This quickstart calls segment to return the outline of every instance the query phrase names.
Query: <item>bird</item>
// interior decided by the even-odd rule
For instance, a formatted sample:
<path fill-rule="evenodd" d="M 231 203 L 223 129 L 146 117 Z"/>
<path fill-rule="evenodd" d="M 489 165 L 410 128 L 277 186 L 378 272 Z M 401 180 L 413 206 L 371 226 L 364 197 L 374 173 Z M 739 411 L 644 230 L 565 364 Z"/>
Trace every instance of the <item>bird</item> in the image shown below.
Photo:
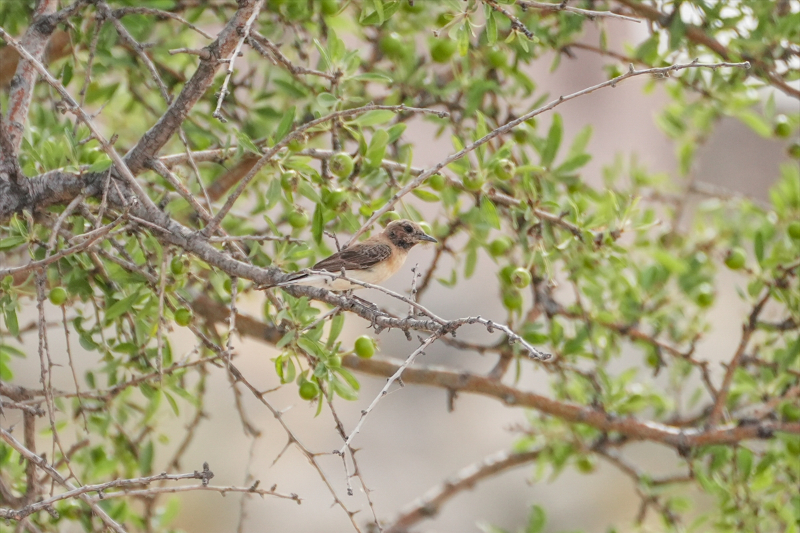
<path fill-rule="evenodd" d="M 331 275 L 310 273 L 306 270 L 293 273 L 288 279 L 271 286 L 276 288 L 291 285 L 301 285 L 324 288 L 334 291 L 344 291 L 365 288 L 340 277 L 344 268 L 344 276 L 351 279 L 372 284 L 380 283 L 395 274 L 403 265 L 410 249 L 420 242 L 439 242 L 433 237 L 427 235 L 417 223 L 404 219 L 391 221 L 382 232 L 363 241 L 351 245 L 316 263 L 310 270 L 331 272 Z"/>

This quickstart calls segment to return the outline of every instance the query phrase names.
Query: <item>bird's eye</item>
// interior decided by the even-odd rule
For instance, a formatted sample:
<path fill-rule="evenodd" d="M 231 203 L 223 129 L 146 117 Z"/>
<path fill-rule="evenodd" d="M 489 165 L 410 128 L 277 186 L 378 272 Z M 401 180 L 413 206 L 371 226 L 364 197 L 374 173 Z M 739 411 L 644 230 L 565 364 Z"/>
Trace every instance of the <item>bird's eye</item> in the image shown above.
<path fill-rule="evenodd" d="M 406 223 L 403 227 L 404 231 L 407 233 L 411 233 L 412 231 L 412 229 L 411 225 L 407 224 Z"/>

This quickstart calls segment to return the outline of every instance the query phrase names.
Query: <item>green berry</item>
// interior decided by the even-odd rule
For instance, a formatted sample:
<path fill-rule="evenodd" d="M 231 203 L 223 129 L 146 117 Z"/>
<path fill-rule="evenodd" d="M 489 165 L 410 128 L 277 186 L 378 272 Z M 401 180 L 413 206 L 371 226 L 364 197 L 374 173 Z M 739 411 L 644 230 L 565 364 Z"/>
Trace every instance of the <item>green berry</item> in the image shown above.
<path fill-rule="evenodd" d="M 516 290 L 505 290 L 503 296 L 503 304 L 507 309 L 512 310 L 519 310 L 522 308 L 523 300 L 522 296 L 520 292 Z"/>
<path fill-rule="evenodd" d="M 372 357 L 375 353 L 375 349 L 376 349 L 374 341 L 371 337 L 365 335 L 361 336 L 355 341 L 354 350 L 357 356 L 364 359 L 368 359 Z"/>
<path fill-rule="evenodd" d="M 298 178 L 298 173 L 293 170 L 288 170 L 282 173 L 280 178 L 281 180 L 281 186 L 284 190 L 289 191 L 294 190 L 297 184 Z"/>
<path fill-rule="evenodd" d="M 512 284 L 516 287 L 520 289 L 524 288 L 530 285 L 532 278 L 530 272 L 526 269 L 522 268 L 518 268 L 512 273 L 511 278 Z"/>
<path fill-rule="evenodd" d="M 745 265 L 746 259 L 746 252 L 740 247 L 733 247 L 728 253 L 724 261 L 726 266 L 732 270 L 736 270 L 740 269 Z"/>
<path fill-rule="evenodd" d="M 294 211 L 287 216 L 288 222 L 292 228 L 298 229 L 303 228 L 307 226 L 309 222 L 309 218 L 308 214 L 303 211 Z"/>
<path fill-rule="evenodd" d="M 434 62 L 440 63 L 444 63 L 448 62 L 455 52 L 457 48 L 457 45 L 455 41 L 445 38 L 435 40 L 431 45 L 430 50 L 431 56 Z"/>
<path fill-rule="evenodd" d="M 192 311 L 184 307 L 181 307 L 175 311 L 174 315 L 175 321 L 179 326 L 187 326 L 191 322 L 192 316 Z"/>
<path fill-rule="evenodd" d="M 497 161 L 495 168 L 495 173 L 497 177 L 501 180 L 505 181 L 511 179 L 515 172 L 516 168 L 516 164 L 512 161 L 504 158 Z"/>
<path fill-rule="evenodd" d="M 441 174 L 433 174 L 427 181 L 428 185 L 435 191 L 440 191 L 444 190 L 447 184 L 446 178 Z"/>
<path fill-rule="evenodd" d="M 507 65 L 507 54 L 503 51 L 497 48 L 491 48 L 487 53 L 486 59 L 488 63 L 491 67 L 496 69 L 503 68 Z"/>
<path fill-rule="evenodd" d="M 320 389 L 316 382 L 312 381 L 304 380 L 300 385 L 299 390 L 299 394 L 302 399 L 307 400 L 314 400 L 320 394 Z"/>
<path fill-rule="evenodd" d="M 791 239 L 800 241 L 800 221 L 793 221 L 788 225 L 787 232 Z"/>
<path fill-rule="evenodd" d="M 52 304 L 57 306 L 61 306 L 66 302 L 67 298 L 67 293 L 65 289 L 61 287 L 55 287 L 50 291 L 49 295 L 49 299 Z"/>
<path fill-rule="evenodd" d="M 791 134 L 792 129 L 790 123 L 789 125 L 788 119 L 785 114 L 781 114 L 776 117 L 775 121 L 774 132 L 775 136 L 783 138 L 788 138 Z"/>
<path fill-rule="evenodd" d="M 381 38 L 379 42 L 379 49 L 388 57 L 394 59 L 401 59 L 406 54 L 407 50 L 402 38 L 397 33 L 393 32 Z"/>
<path fill-rule="evenodd" d="M 490 242 L 487 248 L 489 253 L 493 257 L 500 257 L 504 255 L 512 248 L 513 244 L 512 239 L 506 236 L 504 236 L 494 240 Z"/>
<path fill-rule="evenodd" d="M 175 256 L 177 257 L 173 257 L 170 263 L 170 269 L 171 273 L 175 276 L 179 276 L 184 273 L 185 269 L 185 264 L 182 258 Z"/>
<path fill-rule="evenodd" d="M 790 146 L 787 151 L 788 151 L 789 156 L 795 159 L 800 159 L 800 142 L 795 142 L 790 145 Z"/>
<path fill-rule="evenodd" d="M 348 177 L 352 174 L 355 164 L 353 158 L 348 154 L 344 152 L 340 152 L 333 155 L 330 159 L 328 164 L 331 172 L 339 178 L 344 179 Z"/>
<path fill-rule="evenodd" d="M 596 467 L 595 463 L 590 457 L 586 456 L 582 456 L 576 461 L 576 466 L 579 472 L 584 473 L 590 473 L 594 471 Z"/>
<path fill-rule="evenodd" d="M 464 187 L 469 191 L 479 191 L 482 187 L 485 181 L 484 176 L 480 173 L 474 170 L 469 172 L 464 176 L 463 181 Z"/>
<path fill-rule="evenodd" d="M 714 300 L 714 295 L 713 288 L 710 283 L 704 282 L 699 285 L 695 293 L 695 302 L 701 307 L 705 308 L 709 307 L 713 304 Z"/>
<path fill-rule="evenodd" d="M 344 189 L 332 189 L 332 190 L 323 192 L 323 204 L 330 209 L 336 209 L 347 200 L 348 196 L 348 192 Z"/>

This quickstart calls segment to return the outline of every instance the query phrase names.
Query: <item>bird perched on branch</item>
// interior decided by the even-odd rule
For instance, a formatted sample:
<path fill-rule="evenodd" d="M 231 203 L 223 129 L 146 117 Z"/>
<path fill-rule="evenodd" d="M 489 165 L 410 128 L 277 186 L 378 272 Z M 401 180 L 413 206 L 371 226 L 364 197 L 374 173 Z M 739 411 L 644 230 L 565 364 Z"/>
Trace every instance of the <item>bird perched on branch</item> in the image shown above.
<path fill-rule="evenodd" d="M 395 274 L 403 265 L 411 248 L 421 242 L 426 241 L 436 243 L 436 239 L 426 234 L 419 225 L 411 221 L 402 219 L 394 221 L 388 224 L 382 233 L 351 245 L 316 263 L 310 271 L 327 271 L 331 274 L 311 273 L 307 271 L 302 271 L 291 274 L 287 280 L 271 287 L 281 287 L 294 284 L 325 288 L 335 291 L 343 291 L 364 288 L 340 277 L 343 269 L 345 277 L 372 284 L 380 283 Z"/>

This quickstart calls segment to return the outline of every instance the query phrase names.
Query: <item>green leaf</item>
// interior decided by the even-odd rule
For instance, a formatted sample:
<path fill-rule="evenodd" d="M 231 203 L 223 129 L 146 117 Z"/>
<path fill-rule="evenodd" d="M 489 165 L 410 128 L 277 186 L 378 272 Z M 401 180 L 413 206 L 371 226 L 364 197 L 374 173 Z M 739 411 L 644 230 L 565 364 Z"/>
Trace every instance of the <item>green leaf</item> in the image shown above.
<path fill-rule="evenodd" d="M 763 117 L 753 111 L 748 109 L 737 112 L 735 116 L 760 136 L 764 138 L 770 138 L 773 133 L 773 128 L 765 121 Z"/>
<path fill-rule="evenodd" d="M 335 341 L 337 339 L 343 328 L 344 322 L 344 314 L 340 312 L 335 314 L 331 320 L 331 325 L 326 346 L 330 349 Z"/>
<path fill-rule="evenodd" d="M 148 476 L 152 474 L 153 461 L 154 457 L 154 446 L 152 440 L 148 440 L 144 446 L 140 446 L 139 451 L 139 467 L 140 471 L 143 475 Z"/>
<path fill-rule="evenodd" d="M 321 244 L 324 230 L 323 208 L 321 204 L 317 204 L 313 215 L 312 230 L 312 235 L 314 239 L 317 244 Z"/>
<path fill-rule="evenodd" d="M 375 13 L 377 14 L 378 24 L 382 24 L 385 19 L 383 4 L 382 0 L 373 0 L 373 5 L 375 9 Z"/>
<path fill-rule="evenodd" d="M 764 238 L 760 230 L 755 234 L 754 241 L 754 251 L 759 264 L 763 263 L 764 255 Z"/>
<path fill-rule="evenodd" d="M 123 314 L 131 310 L 134 304 L 138 300 L 140 293 L 139 289 L 132 294 L 116 302 L 106 309 L 105 320 L 107 324 L 109 323 Z"/>
<path fill-rule="evenodd" d="M 6 306 L 3 311 L 4 311 L 5 324 L 10 334 L 15 337 L 19 335 L 19 326 L 17 314 L 15 308 L 12 306 Z"/>
<path fill-rule="evenodd" d="M 367 149 L 365 156 L 366 164 L 366 168 L 378 168 L 381 164 L 383 160 L 388 142 L 389 136 L 388 132 L 384 130 L 377 130 L 374 134 Z"/>
<path fill-rule="evenodd" d="M 13 236 L 0 239 L 0 251 L 10 250 L 16 248 L 21 245 L 27 242 L 27 238 L 20 236 Z"/>
<path fill-rule="evenodd" d="M 262 155 L 261 151 L 247 134 L 242 131 L 237 129 L 235 131 L 239 144 L 239 146 L 243 148 L 247 151 L 258 155 Z"/>
<path fill-rule="evenodd" d="M 545 167 L 550 167 L 554 161 L 562 140 L 563 130 L 562 118 L 559 114 L 555 114 L 548 135 L 545 145 L 541 153 L 541 165 Z"/>
<path fill-rule="evenodd" d="M 339 379 L 335 374 L 330 381 L 331 388 L 336 394 L 346 400 L 350 401 L 354 401 L 358 399 L 358 395 L 356 391 L 348 384 Z"/>
<path fill-rule="evenodd" d="M 94 173 L 98 173 L 103 172 L 110 168 L 112 165 L 112 161 L 107 157 L 102 157 L 96 161 L 89 167 L 88 172 Z"/>
<path fill-rule="evenodd" d="M 363 127 L 367 127 L 385 123 L 391 120 L 395 115 L 394 111 L 386 110 L 373 110 L 357 117 L 350 123 Z"/>
<path fill-rule="evenodd" d="M 429 202 L 437 202 L 441 199 L 433 192 L 422 189 L 412 189 L 412 194 L 417 197 L 424 201 Z"/>
<path fill-rule="evenodd" d="M 474 273 L 477 263 L 477 253 L 476 248 L 471 246 L 467 250 L 465 262 L 464 273 L 465 278 L 469 279 Z"/>
<path fill-rule="evenodd" d="M 497 24 L 494 17 L 494 10 L 487 5 L 485 6 L 486 18 L 486 35 L 488 44 L 491 45 L 495 44 L 497 41 Z"/>
<path fill-rule="evenodd" d="M 282 140 L 290 130 L 294 121 L 296 108 L 293 105 L 284 115 L 275 133 L 275 137 L 274 138 L 275 142 Z"/>
<path fill-rule="evenodd" d="M 495 229 L 501 229 L 500 219 L 495 206 L 491 200 L 485 196 L 480 199 L 480 210 L 481 216 L 484 222 Z"/>
<path fill-rule="evenodd" d="M 546 515 L 544 509 L 538 505 L 533 505 L 528 518 L 528 522 L 526 526 L 525 533 L 539 533 L 543 530 L 546 523 Z"/>

